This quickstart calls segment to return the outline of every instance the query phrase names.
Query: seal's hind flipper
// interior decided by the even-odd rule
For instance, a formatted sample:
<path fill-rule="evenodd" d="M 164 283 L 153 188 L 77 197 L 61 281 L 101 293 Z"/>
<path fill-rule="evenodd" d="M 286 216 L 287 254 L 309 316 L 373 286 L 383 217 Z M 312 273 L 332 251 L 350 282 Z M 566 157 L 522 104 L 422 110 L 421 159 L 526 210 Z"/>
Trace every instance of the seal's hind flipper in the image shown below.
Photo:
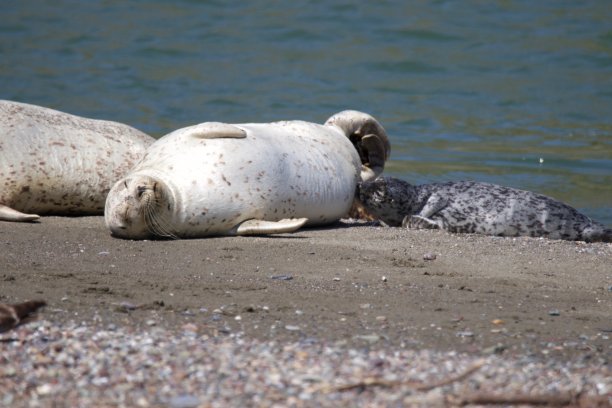
<path fill-rule="evenodd" d="M 274 234 L 294 232 L 304 225 L 308 219 L 306 218 L 296 218 L 294 219 L 283 219 L 279 221 L 268 221 L 253 219 L 245 221 L 237 226 L 235 229 L 235 235 L 257 235 Z"/>
<path fill-rule="evenodd" d="M 368 163 L 362 164 L 361 177 L 362 181 L 372 180 L 379 176 L 383 172 L 386 160 L 385 139 L 375 134 L 368 134 L 361 139 L 362 150 L 366 151 Z"/>
<path fill-rule="evenodd" d="M 228 138 L 246 138 L 246 131 L 230 124 L 215 122 L 207 122 L 188 127 L 184 129 L 185 135 L 191 137 L 203 139 Z"/>
<path fill-rule="evenodd" d="M 36 221 L 40 219 L 40 216 L 35 214 L 27 214 L 23 213 L 4 205 L 0 204 L 0 221 L 28 222 Z"/>
<path fill-rule="evenodd" d="M 587 242 L 601 242 L 612 243 L 612 229 L 597 223 L 593 223 L 593 224 L 581 231 L 578 239 L 583 240 Z"/>
<path fill-rule="evenodd" d="M 362 112 L 351 110 L 345 110 L 334 115 L 325 122 L 325 126 L 334 126 L 339 128 L 351 142 L 354 146 L 358 153 L 362 164 L 361 175 L 361 181 L 369 181 L 374 179 L 380 175 L 384 169 L 385 161 L 389 158 L 390 152 L 390 142 L 385 130 L 375 118 L 368 114 Z"/>

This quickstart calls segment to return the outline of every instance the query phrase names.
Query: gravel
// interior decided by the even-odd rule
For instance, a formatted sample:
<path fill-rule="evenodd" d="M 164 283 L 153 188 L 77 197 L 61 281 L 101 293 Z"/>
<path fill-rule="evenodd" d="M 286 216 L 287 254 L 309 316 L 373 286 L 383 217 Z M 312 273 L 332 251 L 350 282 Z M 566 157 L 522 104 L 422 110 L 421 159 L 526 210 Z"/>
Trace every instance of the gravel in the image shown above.
<path fill-rule="evenodd" d="M 393 349 L 363 347 L 356 349 L 306 338 L 296 342 L 255 341 L 236 334 L 227 335 L 211 332 L 209 328 L 190 323 L 173 332 L 153 325 L 144 329 L 71 322 L 59 326 L 46 321 L 39 321 L 0 336 L 0 405 L 14 407 L 65 407 L 87 406 L 192 408 L 197 407 L 239 407 L 436 406 L 498 403 L 514 406 L 541 405 L 546 402 L 564 406 L 610 406 L 612 402 L 612 375 L 610 363 L 604 356 L 585 361 L 544 360 L 525 355 L 521 356 L 477 355 L 427 350 Z"/>

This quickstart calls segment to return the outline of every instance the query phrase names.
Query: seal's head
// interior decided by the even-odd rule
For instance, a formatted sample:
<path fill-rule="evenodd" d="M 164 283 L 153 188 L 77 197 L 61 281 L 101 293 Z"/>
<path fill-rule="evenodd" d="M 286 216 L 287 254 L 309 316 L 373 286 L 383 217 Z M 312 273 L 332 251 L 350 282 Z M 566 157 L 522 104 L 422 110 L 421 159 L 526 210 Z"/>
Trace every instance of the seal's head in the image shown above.
<path fill-rule="evenodd" d="M 105 221 L 113 236 L 128 239 L 165 238 L 177 238 L 168 222 L 174 203 L 174 199 L 167 185 L 158 178 L 141 175 L 133 175 L 117 182 L 110 191 L 107 197 L 105 209 Z"/>
<path fill-rule="evenodd" d="M 404 218 L 411 211 L 415 196 L 413 192 L 415 187 L 402 180 L 389 177 L 380 177 L 368 182 L 359 183 L 356 190 L 356 198 L 370 214 L 390 226 L 401 226 Z"/>
<path fill-rule="evenodd" d="M 325 122 L 325 126 L 335 126 L 341 129 L 344 134 L 348 137 L 358 152 L 362 163 L 361 178 L 362 181 L 368 181 L 374 179 L 383 172 L 385 163 L 390 154 L 390 143 L 385 130 L 379 122 L 373 117 L 365 113 L 353 110 L 345 110 L 334 115 Z"/>

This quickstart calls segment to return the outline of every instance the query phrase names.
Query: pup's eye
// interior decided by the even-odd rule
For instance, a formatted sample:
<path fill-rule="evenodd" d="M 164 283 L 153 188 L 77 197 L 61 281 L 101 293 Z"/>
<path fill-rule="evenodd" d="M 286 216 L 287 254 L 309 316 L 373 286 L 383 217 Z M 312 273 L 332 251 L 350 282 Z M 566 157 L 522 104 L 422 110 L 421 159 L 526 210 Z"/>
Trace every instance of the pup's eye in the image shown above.
<path fill-rule="evenodd" d="M 141 198 L 142 194 L 146 191 L 146 187 L 142 186 L 138 186 L 137 189 L 137 197 L 140 198 Z"/>

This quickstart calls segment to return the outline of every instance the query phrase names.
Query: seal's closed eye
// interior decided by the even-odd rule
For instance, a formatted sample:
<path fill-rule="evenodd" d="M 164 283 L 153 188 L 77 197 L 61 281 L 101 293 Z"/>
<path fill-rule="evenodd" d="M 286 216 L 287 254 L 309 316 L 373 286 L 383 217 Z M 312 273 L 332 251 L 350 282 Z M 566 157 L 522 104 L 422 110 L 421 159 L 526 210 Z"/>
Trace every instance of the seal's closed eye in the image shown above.
<path fill-rule="evenodd" d="M 137 194 L 138 198 L 141 198 L 144 192 L 145 192 L 147 188 L 144 186 L 138 186 L 137 189 Z"/>

